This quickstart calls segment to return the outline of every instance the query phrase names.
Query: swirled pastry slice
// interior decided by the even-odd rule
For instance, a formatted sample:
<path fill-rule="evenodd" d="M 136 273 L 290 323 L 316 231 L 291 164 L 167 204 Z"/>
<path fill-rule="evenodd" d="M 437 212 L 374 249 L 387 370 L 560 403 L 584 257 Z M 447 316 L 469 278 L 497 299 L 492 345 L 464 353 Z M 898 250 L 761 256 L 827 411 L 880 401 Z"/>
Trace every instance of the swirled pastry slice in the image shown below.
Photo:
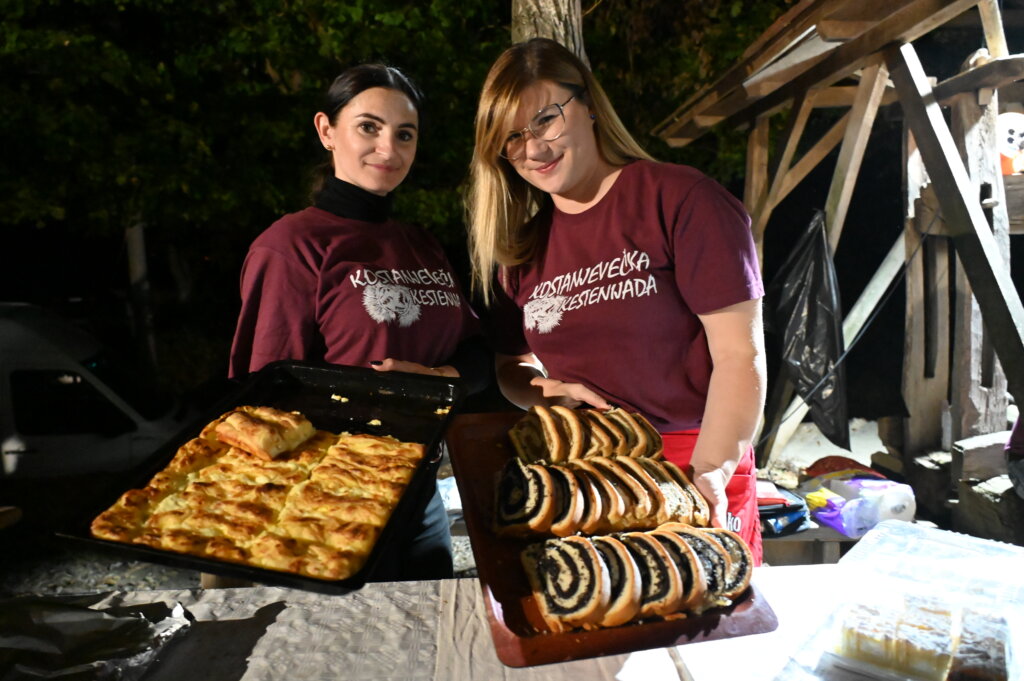
<path fill-rule="evenodd" d="M 639 428 L 646 434 L 648 442 L 648 447 L 644 457 L 657 459 L 663 457 L 663 439 L 661 435 L 647 419 L 641 413 L 634 412 L 630 414 Z"/>
<path fill-rule="evenodd" d="M 692 526 L 707 527 L 710 523 L 710 508 L 706 500 L 683 470 L 670 461 L 662 459 L 658 462 L 664 469 L 680 486 L 688 495 L 692 503 Z"/>
<path fill-rule="evenodd" d="M 624 516 L 626 512 L 626 503 L 622 495 L 603 472 L 587 459 L 582 459 L 571 462 L 572 467 L 578 472 L 584 475 L 590 486 L 600 497 L 600 501 L 603 511 L 603 515 L 592 527 L 581 527 L 582 531 L 588 534 L 596 534 L 627 529 Z"/>
<path fill-rule="evenodd" d="M 588 409 L 584 412 L 595 430 L 599 429 L 606 433 L 610 442 L 610 449 L 603 454 L 603 456 L 628 456 L 631 448 L 627 434 L 617 420 L 611 418 L 604 412 L 594 409 Z"/>
<path fill-rule="evenodd" d="M 600 622 L 600 626 L 606 627 L 615 626 L 631 621 L 640 614 L 642 595 L 642 578 L 640 569 L 627 548 L 621 541 L 611 536 L 598 536 L 591 539 L 602 559 L 610 580 L 610 596 L 608 606 Z"/>
<path fill-rule="evenodd" d="M 521 561 L 528 577 L 538 609 L 551 631 L 557 633 L 570 629 L 596 625 L 602 619 L 610 599 L 610 578 L 596 549 L 589 539 L 573 536 L 530 545 L 521 554 Z"/>
<path fill-rule="evenodd" d="M 677 523 L 667 523 L 658 528 L 676 533 L 690 545 L 703 567 L 707 586 L 705 594 L 705 607 L 729 606 L 732 601 L 725 595 L 728 583 L 728 576 L 731 570 L 731 557 L 719 541 L 702 529 L 692 527 Z"/>
<path fill-rule="evenodd" d="M 649 439 L 646 431 L 637 423 L 632 414 L 621 408 L 615 408 L 605 412 L 605 416 L 619 424 L 626 440 L 626 451 L 624 455 L 633 458 L 647 455 L 649 444 Z"/>
<path fill-rule="evenodd" d="M 545 531 L 549 528 L 556 510 L 550 495 L 554 484 L 545 468 L 525 465 L 519 457 L 512 457 L 503 467 L 498 480 L 494 521 L 495 531 L 500 535 L 523 535 L 538 531 Z"/>
<path fill-rule="evenodd" d="M 208 425 L 200 435 L 207 439 L 216 439 L 266 459 L 271 459 L 283 453 L 294 449 L 314 434 L 315 430 L 311 422 L 304 416 L 296 412 L 288 412 L 267 406 L 239 406 Z"/>
<path fill-rule="evenodd" d="M 690 545 L 677 534 L 669 531 L 655 530 L 650 532 L 651 536 L 659 541 L 672 559 L 679 571 L 682 582 L 682 596 L 680 602 L 680 610 L 690 610 L 700 613 L 704 605 L 704 596 L 707 586 L 702 565 Z"/>
<path fill-rule="evenodd" d="M 623 525 L 631 529 L 653 528 L 656 524 L 652 516 L 654 509 L 652 500 L 644 486 L 625 470 L 614 458 L 602 457 L 594 457 L 588 460 L 616 489 L 621 495 L 625 503 L 623 518 Z"/>
<path fill-rule="evenodd" d="M 583 534 L 590 535 L 597 534 L 604 521 L 604 507 L 602 494 L 588 473 L 576 467 L 566 468 L 575 478 L 579 487 L 582 501 L 582 511 L 577 530 Z"/>
<path fill-rule="evenodd" d="M 672 520 L 668 510 L 668 501 L 665 496 L 663 489 L 642 464 L 637 459 L 629 457 L 619 457 L 614 460 L 625 472 L 631 476 L 642 486 L 650 501 L 649 522 L 645 523 L 648 528 Z"/>
<path fill-rule="evenodd" d="M 730 565 L 722 595 L 730 600 L 734 600 L 745 591 L 749 585 L 753 572 L 753 557 L 748 545 L 739 535 L 732 531 L 722 528 L 708 528 L 703 531 L 711 535 L 720 542 L 730 557 Z"/>
<path fill-rule="evenodd" d="M 667 470 L 663 465 L 663 461 L 647 458 L 640 458 L 633 461 L 638 465 L 642 467 L 653 479 L 661 492 L 665 522 L 678 522 L 686 524 L 693 524 L 693 501 L 691 496 Z"/>
<path fill-rule="evenodd" d="M 576 459 L 582 457 L 586 447 L 587 438 L 581 418 L 576 411 L 560 405 L 550 407 L 551 412 L 559 421 L 560 428 L 559 432 L 565 434 L 565 459 Z"/>
<path fill-rule="evenodd" d="M 660 542 L 649 534 L 642 532 L 628 532 L 615 535 L 628 549 L 640 570 L 642 587 L 640 617 L 672 615 L 680 610 L 683 597 L 682 579 L 675 563 Z"/>
<path fill-rule="evenodd" d="M 579 528 L 584 509 L 584 499 L 576 477 L 570 469 L 562 466 L 550 465 L 547 469 L 554 484 L 557 510 L 551 524 L 550 530 L 553 535 L 564 537 L 576 533 Z"/>

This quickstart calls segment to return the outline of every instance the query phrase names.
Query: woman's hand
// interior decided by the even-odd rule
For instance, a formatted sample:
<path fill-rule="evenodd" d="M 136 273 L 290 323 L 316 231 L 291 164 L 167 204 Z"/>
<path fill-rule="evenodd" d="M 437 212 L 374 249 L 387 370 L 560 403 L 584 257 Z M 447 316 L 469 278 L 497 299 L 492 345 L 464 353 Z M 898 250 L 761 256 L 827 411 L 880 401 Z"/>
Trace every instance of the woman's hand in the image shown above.
<path fill-rule="evenodd" d="M 726 487 L 730 477 L 722 467 L 712 467 L 702 470 L 696 465 L 693 471 L 693 482 L 695 486 L 708 502 L 709 506 L 711 523 L 713 527 L 728 528 L 727 520 L 728 502 L 726 494 Z"/>
<path fill-rule="evenodd" d="M 543 392 L 543 396 L 548 399 L 549 404 L 564 406 L 570 408 L 575 408 L 584 403 L 601 410 L 607 410 L 613 407 L 599 395 L 585 385 L 576 383 L 567 383 L 556 379 L 537 377 L 530 380 L 530 385 L 541 388 Z"/>
<path fill-rule="evenodd" d="M 381 361 L 371 361 L 370 364 L 373 369 L 377 371 L 384 372 L 394 371 L 417 374 L 455 378 L 459 378 L 459 372 L 452 366 L 429 367 L 418 363 L 388 358 Z"/>

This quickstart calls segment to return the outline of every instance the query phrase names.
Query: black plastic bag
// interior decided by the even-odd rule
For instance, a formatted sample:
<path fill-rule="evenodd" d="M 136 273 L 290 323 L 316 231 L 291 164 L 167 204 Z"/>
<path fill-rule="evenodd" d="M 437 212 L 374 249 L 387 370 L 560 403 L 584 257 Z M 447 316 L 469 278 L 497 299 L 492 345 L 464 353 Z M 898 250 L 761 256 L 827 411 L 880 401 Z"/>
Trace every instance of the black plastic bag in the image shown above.
<path fill-rule="evenodd" d="M 766 292 L 767 311 L 771 328 L 778 335 L 782 348 L 782 369 L 809 407 L 811 417 L 823 435 L 836 445 L 849 451 L 850 445 L 845 370 L 840 360 L 844 350 L 839 288 L 824 226 L 824 213 L 817 211 L 809 226 L 773 279 Z"/>

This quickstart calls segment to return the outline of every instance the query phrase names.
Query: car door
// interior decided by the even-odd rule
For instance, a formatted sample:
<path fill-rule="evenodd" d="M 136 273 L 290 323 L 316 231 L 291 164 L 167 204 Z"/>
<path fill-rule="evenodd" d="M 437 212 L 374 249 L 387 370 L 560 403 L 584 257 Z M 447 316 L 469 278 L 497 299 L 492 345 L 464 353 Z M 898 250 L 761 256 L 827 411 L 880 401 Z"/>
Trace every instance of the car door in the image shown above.
<path fill-rule="evenodd" d="M 31 366 L 8 366 L 7 383 L 11 428 L 2 441 L 4 474 L 8 476 L 33 477 L 77 474 L 88 472 L 123 470 L 132 464 L 132 437 L 139 429 L 137 421 L 122 408 L 104 386 L 96 383 L 88 372 L 74 368 L 43 368 Z"/>

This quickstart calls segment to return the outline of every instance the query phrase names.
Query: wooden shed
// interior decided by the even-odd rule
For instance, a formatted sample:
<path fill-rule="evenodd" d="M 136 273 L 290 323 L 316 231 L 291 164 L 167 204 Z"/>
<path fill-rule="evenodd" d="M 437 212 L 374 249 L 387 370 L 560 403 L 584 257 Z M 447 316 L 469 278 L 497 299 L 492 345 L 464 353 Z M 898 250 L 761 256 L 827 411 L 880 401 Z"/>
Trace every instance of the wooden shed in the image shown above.
<path fill-rule="evenodd" d="M 819 197 L 833 254 L 841 236 L 869 138 L 880 106 L 901 106 L 905 130 L 903 149 L 894 149 L 904 167 L 904 227 L 857 300 L 844 312 L 843 335 L 847 343 L 857 335 L 896 276 L 906 268 L 906 305 L 902 391 L 910 417 L 888 420 L 880 432 L 890 451 L 905 460 L 966 437 L 1005 429 L 1008 395 L 1024 406 L 1024 309 L 1009 272 L 1009 233 L 1024 231 L 1015 188 L 1023 175 L 1002 176 L 996 138 L 1000 91 L 1024 77 L 1024 55 L 1009 55 L 998 0 L 800 0 L 759 37 L 729 71 L 684 103 L 652 131 L 675 147 L 689 144 L 716 126 L 742 127 L 748 131 L 744 201 L 752 217 L 754 235 L 760 249 L 774 208 L 838 147 L 838 157 L 827 194 Z M 949 23 L 967 21 L 981 24 L 985 49 L 964 56 L 963 71 L 938 83 L 926 73 L 912 42 Z M 762 465 L 789 439 L 807 409 L 784 379 L 772 384 L 759 460 Z M 846 112 L 816 140 L 804 139 L 809 120 L 826 110 Z M 783 132 L 771 143 L 772 117 L 784 119 Z M 938 264 L 953 258 L 959 263 L 952 274 Z M 1009 213 L 1006 186 L 1011 186 Z"/>

